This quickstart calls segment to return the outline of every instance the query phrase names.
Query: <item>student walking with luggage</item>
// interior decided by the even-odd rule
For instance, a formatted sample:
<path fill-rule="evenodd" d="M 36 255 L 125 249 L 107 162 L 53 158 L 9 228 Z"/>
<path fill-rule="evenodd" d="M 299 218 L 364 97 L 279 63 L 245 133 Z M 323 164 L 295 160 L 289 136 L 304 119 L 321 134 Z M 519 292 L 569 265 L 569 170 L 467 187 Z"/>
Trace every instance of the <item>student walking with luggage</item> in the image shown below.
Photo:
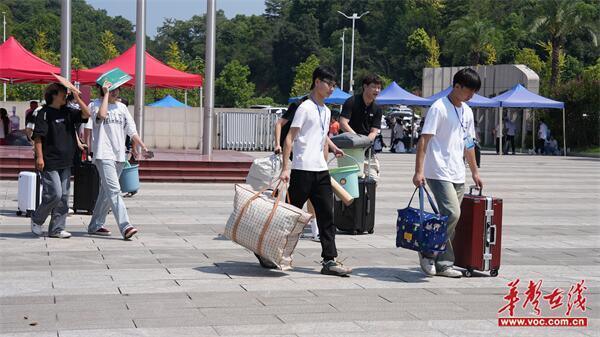
<path fill-rule="evenodd" d="M 382 86 L 382 82 L 379 76 L 372 74 L 366 76 L 362 82 L 362 93 L 352 96 L 345 101 L 340 116 L 340 126 L 343 131 L 368 136 L 373 142 L 381 129 L 382 111 L 381 109 L 374 101 L 381 91 Z M 372 160 L 372 165 L 368 173 L 370 177 L 375 178 L 379 175 L 380 168 L 379 162 L 375 156 L 366 160 Z"/>
<path fill-rule="evenodd" d="M 42 236 L 42 227 L 48 216 L 51 215 L 48 231 L 49 237 L 58 238 L 68 238 L 72 235 L 65 230 L 68 211 L 68 204 L 71 170 L 77 146 L 75 136 L 76 125 L 87 122 L 90 115 L 88 108 L 77 93 L 73 93 L 75 99 L 81 108 L 75 109 L 66 105 L 67 88 L 60 83 L 52 83 L 45 90 L 44 96 L 46 104 L 37 114 L 33 134 L 36 170 L 40 171 L 43 190 L 41 203 L 31 218 L 31 231 L 38 236 Z"/>
<path fill-rule="evenodd" d="M 274 151 L 277 155 L 282 153 L 282 145 L 285 145 L 285 139 L 289 133 L 291 122 L 294 118 L 297 109 L 304 101 L 308 99 L 308 96 L 304 96 L 297 101 L 290 104 L 284 114 L 276 121 L 274 134 L 275 140 L 275 147 Z M 312 241 L 319 241 L 319 231 L 316 218 L 314 216 L 310 222 Z M 307 211 L 315 216 L 315 211 L 310 199 L 307 203 Z"/>
<path fill-rule="evenodd" d="M 335 71 L 329 67 L 320 66 L 313 71 L 310 96 L 298 108 L 292 121 L 283 149 L 283 164 L 280 179 L 284 182 L 290 182 L 288 191 L 291 203 L 298 208 L 302 207 L 307 200 L 311 200 L 316 212 L 317 223 L 319 228 L 323 259 L 321 273 L 327 275 L 346 276 L 353 271 L 335 260 L 337 253 L 335 238 L 336 229 L 333 222 L 333 193 L 326 158 L 330 147 L 336 155 L 343 155 L 343 152 L 333 145 L 327 136 L 331 115 L 330 111 L 324 103 L 324 99 L 331 95 L 335 87 Z M 290 174 L 289 170 L 289 159 L 293 147 L 293 158 Z"/>
<path fill-rule="evenodd" d="M 453 88 L 448 96 L 438 99 L 430 108 L 427 113 L 418 145 L 413 183 L 416 187 L 427 183 L 435 198 L 441 214 L 448 216 L 447 239 L 447 248 L 444 253 L 433 255 L 419 253 L 420 266 L 425 274 L 429 276 L 441 276 L 457 278 L 461 277 L 462 273 L 454 268 L 455 259 L 451 242 L 460 216 L 460 206 L 464 194 L 465 174 L 465 165 L 462 157 L 466 157 L 475 185 L 481 188 L 483 183 L 479 175 L 475 157 L 473 139 L 475 135 L 473 112 L 466 102 L 480 89 L 481 83 L 478 73 L 468 67 L 457 72 L 453 79 Z"/>
<path fill-rule="evenodd" d="M 101 98 L 90 103 L 90 110 L 92 114 L 91 120 L 86 127 L 92 129 L 92 138 L 94 153 L 94 163 L 97 167 L 101 182 L 99 194 L 93 211 L 93 215 L 88 227 L 88 234 L 108 236 L 112 234 L 104 225 L 109 209 L 112 211 L 119 228 L 121 234 L 126 241 L 139 231 L 131 225 L 125 204 L 120 192 L 119 177 L 127 160 L 125 142 L 126 135 L 132 138 L 134 145 L 140 145 L 144 155 L 149 151 L 137 133 L 135 123 L 126 106 L 117 100 L 120 92 L 120 88 L 115 88 L 109 91 L 109 83 L 99 88 Z"/>

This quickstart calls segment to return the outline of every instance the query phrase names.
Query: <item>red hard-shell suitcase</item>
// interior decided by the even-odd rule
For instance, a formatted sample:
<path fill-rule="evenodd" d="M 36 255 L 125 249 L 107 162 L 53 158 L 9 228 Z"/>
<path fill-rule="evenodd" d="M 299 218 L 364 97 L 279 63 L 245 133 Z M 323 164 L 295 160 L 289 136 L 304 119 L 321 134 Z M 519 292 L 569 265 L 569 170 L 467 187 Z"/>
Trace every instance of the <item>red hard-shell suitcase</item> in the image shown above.
<path fill-rule="evenodd" d="M 480 190 L 478 195 L 473 195 L 474 186 L 471 186 L 469 194 L 464 196 L 461 206 L 461 215 L 452 242 L 455 258 L 455 265 L 466 269 L 465 276 L 469 277 L 472 276 L 474 270 L 483 271 L 489 271 L 491 276 L 496 277 L 500 267 L 501 253 L 502 214 L 503 206 L 502 199 L 485 196 L 482 195 Z"/>

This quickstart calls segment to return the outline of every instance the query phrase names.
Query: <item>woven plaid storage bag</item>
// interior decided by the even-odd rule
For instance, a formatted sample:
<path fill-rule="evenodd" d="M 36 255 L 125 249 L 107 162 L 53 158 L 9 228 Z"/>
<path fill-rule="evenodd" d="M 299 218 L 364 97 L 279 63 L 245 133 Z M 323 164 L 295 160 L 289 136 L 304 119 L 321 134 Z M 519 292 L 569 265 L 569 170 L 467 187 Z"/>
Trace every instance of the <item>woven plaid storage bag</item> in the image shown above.
<path fill-rule="evenodd" d="M 280 200 L 283 193 L 277 193 L 277 197 L 273 197 L 272 193 L 265 193 L 265 189 L 259 192 L 254 191 L 250 185 L 235 184 L 234 208 L 225 228 L 224 236 L 274 263 L 282 270 L 291 269 L 292 255 L 304 227 L 311 220 L 312 215 L 292 205 L 285 203 Z M 278 187 L 274 190 L 282 192 Z"/>
<path fill-rule="evenodd" d="M 448 217 L 440 214 L 433 200 L 425 186 L 420 186 L 415 189 L 407 207 L 403 209 L 398 209 L 396 246 L 429 254 L 444 252 L 446 249 L 447 235 L 447 221 Z M 419 191 L 419 208 L 417 209 L 410 206 L 417 190 Z M 432 209 L 433 213 L 424 211 L 424 193 L 425 193 Z"/>

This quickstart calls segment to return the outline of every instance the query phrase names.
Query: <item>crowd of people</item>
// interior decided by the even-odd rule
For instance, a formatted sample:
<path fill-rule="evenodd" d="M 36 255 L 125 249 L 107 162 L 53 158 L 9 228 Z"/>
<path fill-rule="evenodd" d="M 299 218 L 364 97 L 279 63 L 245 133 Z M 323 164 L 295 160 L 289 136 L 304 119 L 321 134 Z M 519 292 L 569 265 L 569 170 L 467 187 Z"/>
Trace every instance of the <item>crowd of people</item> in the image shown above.
<path fill-rule="evenodd" d="M 32 101 L 26 115 L 26 133 L 31 139 L 34 145 L 35 168 L 41 174 L 42 192 L 42 199 L 31 218 L 31 232 L 41 237 L 44 224 L 49 216 L 48 237 L 68 239 L 71 235 L 66 229 L 66 219 L 69 209 L 70 179 L 73 173 L 73 168 L 81 157 L 81 152 L 85 151 L 92 158 L 100 178 L 100 190 L 88 229 L 88 234 L 107 236 L 112 234 L 105 226 L 106 217 L 110 209 L 115 217 L 120 233 L 126 241 L 139 231 L 130 222 L 125 204 L 120 192 L 119 177 L 127 159 L 126 136 L 130 137 L 133 143 L 133 149 L 141 148 L 143 155 L 148 153 L 148 149 L 137 133 L 135 123 L 126 106 L 120 100 L 118 87 L 111 87 L 110 82 L 98 87 L 98 98 L 87 105 L 76 90 L 70 91 L 61 83 L 52 83 L 44 89 L 44 104 L 38 107 L 37 102 Z"/>

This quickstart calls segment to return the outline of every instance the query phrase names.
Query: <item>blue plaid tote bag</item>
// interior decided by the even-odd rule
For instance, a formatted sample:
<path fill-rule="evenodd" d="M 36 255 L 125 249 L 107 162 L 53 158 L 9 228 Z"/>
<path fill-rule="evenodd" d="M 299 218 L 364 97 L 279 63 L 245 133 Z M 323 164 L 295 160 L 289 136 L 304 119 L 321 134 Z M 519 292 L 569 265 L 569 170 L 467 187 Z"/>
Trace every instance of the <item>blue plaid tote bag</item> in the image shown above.
<path fill-rule="evenodd" d="M 415 189 L 407 207 L 403 209 L 398 209 L 396 246 L 424 253 L 437 253 L 446 251 L 447 233 L 447 221 L 448 217 L 440 214 L 433 200 L 425 186 L 420 186 Z M 417 190 L 419 191 L 419 208 L 417 209 L 410 206 Z M 432 209 L 434 213 L 424 211 L 424 194 L 426 194 Z"/>

